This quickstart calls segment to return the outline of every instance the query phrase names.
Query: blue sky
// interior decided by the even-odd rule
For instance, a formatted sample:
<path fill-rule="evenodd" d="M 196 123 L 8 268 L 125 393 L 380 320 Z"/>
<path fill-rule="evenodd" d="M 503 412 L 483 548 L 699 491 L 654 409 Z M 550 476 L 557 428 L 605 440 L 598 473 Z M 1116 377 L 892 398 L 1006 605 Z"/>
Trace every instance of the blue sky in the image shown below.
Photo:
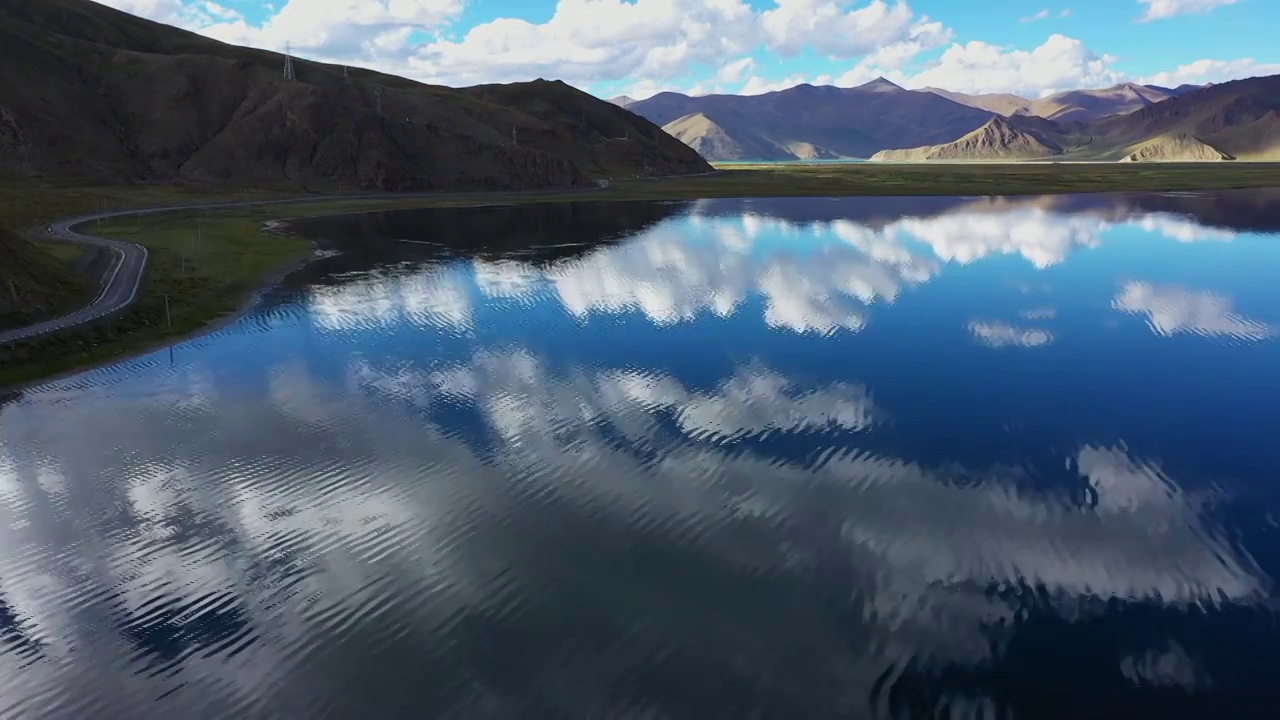
<path fill-rule="evenodd" d="M 963 92 L 1011 92 L 1030 97 L 1081 87 L 1102 87 L 1126 81 L 1176 85 L 1280 73 L 1280 0 L 823 0 L 97 0 L 101 3 L 230 42 L 280 50 L 289 42 L 300 57 L 369 67 L 429 82 L 455 85 L 559 78 L 603 97 L 623 93 L 642 98 L 658 91 L 758 93 L 804 82 L 853 86 L 882 75 L 907 87 L 937 86 Z"/>

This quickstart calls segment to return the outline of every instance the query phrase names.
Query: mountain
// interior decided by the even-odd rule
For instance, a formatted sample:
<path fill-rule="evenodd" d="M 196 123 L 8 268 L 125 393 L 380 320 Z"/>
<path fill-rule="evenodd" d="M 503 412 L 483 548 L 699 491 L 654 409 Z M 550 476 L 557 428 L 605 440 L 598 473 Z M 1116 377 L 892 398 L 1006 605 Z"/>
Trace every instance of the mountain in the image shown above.
<path fill-rule="evenodd" d="M 1233 160 L 1233 157 L 1186 133 L 1176 135 L 1159 137 L 1147 142 L 1125 157 L 1123 161 L 1133 162 L 1148 161 L 1216 161 Z"/>
<path fill-rule="evenodd" d="M 228 45 L 83 0 L 0 0 L 0 174 L 72 177 L 84 181 L 178 181 L 267 186 L 398 190 L 444 188 L 530 188 L 571 185 L 614 174 L 659 175 L 701 172 L 710 168 L 695 152 L 640 117 L 560 83 L 543 81 L 461 89 L 432 86 L 368 71 L 293 59 L 297 81 L 285 80 L 283 55 Z"/>
<path fill-rule="evenodd" d="M 702 113 L 692 113 L 662 126 L 664 131 L 691 147 L 704 157 L 711 157 L 721 160 L 745 160 L 784 157 L 788 156 L 800 159 L 814 159 L 822 157 L 837 157 L 833 152 L 810 145 L 803 147 L 798 144 L 782 146 L 757 136 L 749 131 L 734 132 L 715 122 Z"/>
<path fill-rule="evenodd" d="M 626 95 L 619 95 L 608 100 L 607 102 L 618 106 L 624 108 L 628 107 L 636 102 L 636 100 Z"/>
<path fill-rule="evenodd" d="M 793 160 L 805 157 L 845 157 L 866 158 L 883 149 L 913 147 L 947 142 L 985 125 L 991 113 L 958 103 L 931 92 L 905 90 L 882 77 L 857 88 L 842 88 L 804 84 L 785 90 L 752 96 L 716 95 L 693 97 L 668 91 L 630 105 L 627 109 L 671 130 L 670 124 L 680 120 L 676 129 L 685 141 L 712 148 L 736 148 L 744 152 L 759 153 L 759 157 L 731 157 L 717 154 L 719 149 L 707 150 L 709 160 L 749 159 L 770 160 Z M 723 132 L 734 141 L 730 144 L 700 139 L 699 127 L 713 133 Z"/>
<path fill-rule="evenodd" d="M 940 88 L 926 87 L 923 91 L 932 92 L 955 102 L 972 107 L 1007 116 L 1026 113 L 1032 101 L 1014 94 L 983 94 L 973 95 L 945 90 Z"/>
<path fill-rule="evenodd" d="M 984 127 L 982 134 L 961 136 L 955 141 L 876 155 L 873 159 L 934 160 L 1032 159 L 1050 157 L 1065 161 L 1223 160 L 1237 158 L 1249 160 L 1280 159 L 1280 75 L 1242 80 L 1190 89 L 1151 103 L 1160 88 L 1141 91 L 1129 88 L 1120 92 L 1097 91 L 1093 97 L 1124 98 L 1130 91 L 1144 98 L 1139 109 L 1125 114 L 1109 115 L 1087 122 L 1054 120 L 1034 115 L 1016 115 L 1006 118 L 1005 126 Z M 1074 101 L 1084 103 L 1085 92 L 1074 94 Z M 1101 105 L 1096 104 L 1083 109 L 1097 111 Z M 1045 148 L 1059 150 L 1048 154 Z"/>
<path fill-rule="evenodd" d="M 1105 118 L 1090 124 L 1080 132 L 1084 139 L 1076 155 L 1099 159 L 1119 159 L 1132 153 L 1155 138 L 1189 136 L 1229 156 L 1248 160 L 1280 159 L 1280 75 L 1239 80 L 1218 84 L 1185 93 L 1126 115 Z"/>
<path fill-rule="evenodd" d="M 1204 88 L 1197 85 L 1182 85 L 1173 89 L 1152 85 L 1125 83 L 1108 88 L 1091 90 L 1072 90 L 1033 100 L 1010 94 L 990 94 L 972 95 L 930 87 L 924 89 L 962 104 L 1007 116 L 1021 115 L 1034 116 L 1061 122 L 1086 122 L 1108 116 L 1125 114 L 1164 100 Z"/>
<path fill-rule="evenodd" d="M 1032 101 L 1028 107 L 1029 114 L 1060 122 L 1088 122 L 1104 117 L 1129 113 L 1176 96 L 1174 91 L 1132 83 L 1124 83 L 1107 88 L 1090 90 L 1075 90 L 1059 93 Z"/>
<path fill-rule="evenodd" d="M 1042 136 L 1030 129 L 1017 127 L 1008 119 L 1000 115 L 993 115 L 986 124 L 950 143 L 903 150 L 883 150 L 870 159 L 881 161 L 974 160 L 1004 160 L 1039 159 L 1062 154 L 1062 148 L 1050 139 Z"/>

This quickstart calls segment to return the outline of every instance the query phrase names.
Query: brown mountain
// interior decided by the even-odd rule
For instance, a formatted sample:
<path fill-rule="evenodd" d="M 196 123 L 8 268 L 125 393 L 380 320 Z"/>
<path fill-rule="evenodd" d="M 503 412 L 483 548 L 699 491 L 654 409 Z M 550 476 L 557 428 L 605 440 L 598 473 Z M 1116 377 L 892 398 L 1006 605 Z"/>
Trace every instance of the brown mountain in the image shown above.
<path fill-rule="evenodd" d="M 878 153 L 870 159 L 880 161 L 974 160 L 979 161 L 1038 159 L 1062 154 L 1062 148 L 1050 139 L 1029 128 L 1017 127 L 1010 119 L 994 114 L 985 125 L 949 143 L 904 150 L 886 150 Z"/>
<path fill-rule="evenodd" d="M 1280 159 L 1280 75 L 1233 81 L 1214 85 L 1177 96 L 1126 115 L 1106 118 L 1090 124 L 1082 132 L 1082 146 L 1076 153 L 1106 159 L 1120 159 L 1155 138 L 1188 135 L 1228 155 L 1242 159 Z"/>
<path fill-rule="evenodd" d="M 1174 88 L 1126 83 L 1107 88 L 1092 90 L 1073 90 L 1034 100 L 1011 94 L 987 94 L 973 95 L 929 87 L 924 89 L 962 104 L 1007 116 L 1034 116 L 1064 122 L 1085 122 L 1109 116 L 1126 114 L 1158 102 L 1206 87 L 1186 84 Z"/>
<path fill-rule="evenodd" d="M 1056 121 L 1033 115 L 1016 114 L 1007 118 L 1006 127 L 985 128 L 982 134 L 959 136 L 956 141 L 877 155 L 875 159 L 953 160 L 1028 159 L 1051 157 L 1060 160 L 1119 160 L 1140 161 L 1167 160 L 1280 159 L 1280 75 L 1235 81 L 1193 89 L 1179 88 L 1176 94 L 1126 114 L 1106 116 L 1089 122 Z M 1058 148 L 1058 152 L 1046 153 L 1045 148 Z"/>
<path fill-rule="evenodd" d="M 1028 113 L 1032 101 L 1017 95 L 1004 93 L 994 94 L 970 94 L 955 92 L 933 87 L 927 87 L 922 90 L 934 93 L 958 103 L 972 107 L 1007 116 Z"/>
<path fill-rule="evenodd" d="M 1124 83 L 1112 87 L 1100 89 L 1067 91 L 1032 101 L 1028 107 L 1028 114 L 1060 122 L 1088 122 L 1107 116 L 1127 114 L 1176 96 L 1176 91 L 1132 83 Z"/>
<path fill-rule="evenodd" d="M 687 144 L 704 157 L 711 157 L 721 160 L 747 160 L 788 156 L 800 159 L 835 158 L 836 154 L 823 148 L 802 143 L 794 143 L 784 146 L 756 135 L 750 130 L 731 130 L 715 122 L 702 113 L 693 113 L 666 124 L 662 129 L 669 134 Z"/>
<path fill-rule="evenodd" d="M 692 97 L 676 93 L 662 93 L 630 105 L 628 109 L 662 126 L 698 114 L 707 128 L 718 128 L 734 139 L 734 146 L 762 153 L 762 157 L 746 158 L 706 155 L 710 160 L 735 159 L 794 160 L 806 153 L 823 156 L 866 158 L 883 149 L 912 147 L 949 142 L 985 124 L 991 113 L 957 103 L 930 92 L 906 90 L 882 78 L 855 88 L 801 85 L 786 90 L 753 96 L 719 95 Z M 720 148 L 722 144 L 698 141 L 698 134 L 682 128 L 684 142 Z"/>
<path fill-rule="evenodd" d="M 1233 157 L 1191 135 L 1183 133 L 1177 135 L 1154 138 L 1142 145 L 1133 152 L 1123 158 L 1124 161 L 1133 162 L 1164 161 L 1221 161 L 1234 159 Z"/>
<path fill-rule="evenodd" d="M 706 171 L 709 167 L 697 154 L 640 117 L 560 83 L 547 81 L 461 89 L 431 86 L 373 72 L 295 60 L 296 82 L 283 79 L 284 58 L 279 54 L 228 45 L 83 0 L 0 0 L 0 171 L 6 174 L 67 176 L 94 181 L 151 180 L 205 181 L 269 186 L 344 187 L 387 189 L 541 187 L 567 185 L 614 174 L 660 175 Z"/>

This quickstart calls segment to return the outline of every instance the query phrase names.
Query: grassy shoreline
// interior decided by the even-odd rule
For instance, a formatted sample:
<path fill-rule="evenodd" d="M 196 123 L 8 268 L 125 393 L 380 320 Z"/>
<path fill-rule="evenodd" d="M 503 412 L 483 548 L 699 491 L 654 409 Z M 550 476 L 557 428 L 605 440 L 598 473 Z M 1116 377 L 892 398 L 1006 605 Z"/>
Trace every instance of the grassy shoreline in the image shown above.
<path fill-rule="evenodd" d="M 372 199 L 354 198 L 197 211 L 179 210 L 155 215 L 114 218 L 87 226 L 84 231 L 143 244 L 152 254 L 139 300 L 120 317 L 0 348 L 0 389 L 38 382 L 150 351 L 237 318 L 260 292 L 315 253 L 309 240 L 265 230 L 268 221 L 378 210 L 567 201 L 803 196 L 916 195 L 1027 195 L 1083 192 L 1212 190 L 1280 186 L 1280 163 L 1123 165 L 1115 164 L 863 164 L 730 165 L 714 175 L 653 180 L 618 180 L 609 189 L 530 193 L 456 193 Z M 0 182 L 0 221 L 16 228 L 39 227 L 53 219 L 95 211 L 232 201 L 285 199 L 307 197 L 280 191 L 151 186 L 101 188 Z M 75 255 L 64 246 L 49 244 L 63 260 Z"/>

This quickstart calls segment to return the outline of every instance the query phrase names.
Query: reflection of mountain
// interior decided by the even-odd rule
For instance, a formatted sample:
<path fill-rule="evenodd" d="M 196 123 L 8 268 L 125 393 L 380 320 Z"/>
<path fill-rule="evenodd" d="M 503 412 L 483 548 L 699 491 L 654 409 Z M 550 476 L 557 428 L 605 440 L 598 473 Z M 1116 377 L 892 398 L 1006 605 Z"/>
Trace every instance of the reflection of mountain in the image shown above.
<path fill-rule="evenodd" d="M 301 219 L 291 223 L 296 232 L 335 245 L 351 258 L 372 257 L 386 262 L 389 253 L 406 258 L 422 258 L 426 253 L 461 252 L 477 257 L 506 256 L 517 252 L 530 261 L 551 261 L 582 252 L 584 248 L 617 240 L 642 231 L 682 210 L 682 204 L 646 202 L 562 202 L 548 203 L 390 211 Z"/>
<path fill-rule="evenodd" d="M 106 718 L 208 707 L 252 717 L 256 708 L 297 708 L 301 717 L 345 707 L 390 716 L 386 687 L 420 716 L 480 717 L 494 708 L 544 707 L 575 716 L 617 717 L 640 702 L 669 717 L 700 716 L 699 688 L 743 685 L 733 707 L 790 709 L 795 717 L 821 717 L 834 707 L 868 711 L 919 675 L 952 669 L 1016 671 L 1004 651 L 1027 634 L 1109 618 L 1242 607 L 1264 592 L 1268 581 L 1212 520 L 1210 499 L 1184 490 L 1157 463 L 1110 445 L 1079 445 L 1033 469 L 965 458 L 938 465 L 875 452 L 873 431 L 883 410 L 866 389 L 853 383 L 818 386 L 751 364 L 705 388 L 668 375 L 610 368 L 558 367 L 523 349 L 505 349 L 443 364 L 352 361 L 345 378 L 323 383 L 296 365 L 268 369 L 267 392 L 202 394 L 174 408 L 171 399 L 88 393 L 69 414 L 64 399 L 38 397 L 15 406 L 0 431 L 0 570 L 7 608 L 48 659 L 19 671 L 15 656 L 0 655 L 0 696 L 46 718 L 66 696 Z M 779 438 L 799 440 L 840 432 L 820 453 L 791 458 L 772 452 Z M 1087 678 L 1113 682 L 1143 669 L 1117 662 L 1088 667 Z M 1078 651 L 1068 631 L 1057 636 L 1049 654 Z M 1225 667 L 1275 658 L 1261 647 L 1258 656 L 1218 659 Z M 164 673 L 133 674 L 152 657 L 169 661 Z M 104 469 L 102 458 L 127 447 L 129 456 Z M 1150 634 L 1134 623 L 1126 636 L 1134 645 Z M 1203 636 L 1187 632 L 1186 648 L 1195 656 Z M 589 691 L 629 687 L 623 698 Z"/>
<path fill-rule="evenodd" d="M 800 333 L 857 332 L 867 325 L 872 305 L 893 303 L 902 291 L 932 279 L 949 263 L 969 264 L 990 256 L 1017 255 L 1041 269 L 1061 263 L 1077 248 L 1097 247 L 1108 232 L 1125 227 L 1182 242 L 1231 240 L 1229 231 L 1203 227 L 1183 215 L 1130 211 L 1125 195 L 1083 199 L 1071 212 L 1055 212 L 1052 200 L 938 198 L 925 201 L 928 212 L 901 215 L 909 206 L 907 199 L 697 201 L 687 206 L 688 214 L 649 224 L 622 243 L 566 247 L 573 238 L 587 242 L 645 214 L 624 221 L 628 210 L 661 207 L 666 214 L 676 206 L 594 204 L 556 211 L 549 206 L 504 208 L 497 217 L 532 232 L 501 240 L 521 249 L 536 241 L 552 245 L 544 250 L 475 253 L 469 265 L 387 266 L 307 288 L 312 315 L 325 328 L 385 327 L 399 321 L 463 331 L 472 329 L 476 305 L 488 302 L 554 300 L 575 318 L 638 311 L 659 326 L 691 321 L 706 312 L 726 318 L 758 302 L 767 326 Z M 459 213 L 389 216 L 367 232 L 373 237 L 394 236 L 395 226 L 416 231 L 419 237 L 450 238 L 454 247 L 465 247 L 472 232 L 482 239 L 496 235 L 485 227 L 471 231 L 468 219 L 492 218 L 475 209 Z M 1013 343 L 1009 328 L 981 323 L 970 329 L 985 342 Z M 1017 329 L 1017 338 L 1041 338 L 1042 328 Z M 574 232 L 574 217 L 587 213 L 587 233 Z M 779 243 L 777 238 L 803 235 L 819 242 Z M 436 249 L 414 243 L 396 244 L 430 254 Z M 430 219 L 428 224 L 412 224 L 417 217 Z"/>

